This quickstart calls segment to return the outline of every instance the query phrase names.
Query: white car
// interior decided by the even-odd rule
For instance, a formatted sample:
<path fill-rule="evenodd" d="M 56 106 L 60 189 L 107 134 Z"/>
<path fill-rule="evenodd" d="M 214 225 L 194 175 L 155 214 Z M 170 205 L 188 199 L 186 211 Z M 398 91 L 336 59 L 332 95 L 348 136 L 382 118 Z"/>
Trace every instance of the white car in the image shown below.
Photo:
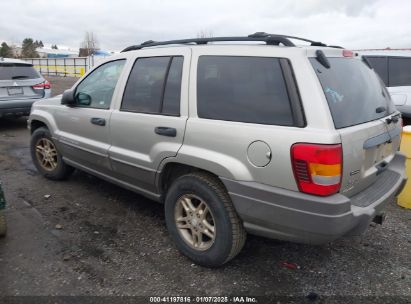
<path fill-rule="evenodd" d="M 404 118 L 411 119 L 411 50 L 382 50 L 380 51 L 363 51 L 358 53 L 364 58 L 364 56 L 384 82 L 391 96 L 393 101 L 397 108 L 402 114 Z"/>

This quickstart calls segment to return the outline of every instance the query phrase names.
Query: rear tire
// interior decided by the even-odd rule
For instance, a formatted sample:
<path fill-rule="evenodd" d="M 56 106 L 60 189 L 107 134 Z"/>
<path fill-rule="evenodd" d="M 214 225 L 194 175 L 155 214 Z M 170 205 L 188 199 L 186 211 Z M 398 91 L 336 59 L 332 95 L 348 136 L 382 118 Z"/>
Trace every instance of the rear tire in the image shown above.
<path fill-rule="evenodd" d="M 229 196 L 222 182 L 216 177 L 204 172 L 196 172 L 179 177 L 171 186 L 167 193 L 165 204 L 165 215 L 167 227 L 171 236 L 177 247 L 182 253 L 191 259 L 197 264 L 208 267 L 218 267 L 231 260 L 241 251 L 246 239 L 246 233 L 240 219 L 237 214 Z"/>
<path fill-rule="evenodd" d="M 32 160 L 40 174 L 49 179 L 54 180 L 63 180 L 70 176 L 74 170 L 74 168 L 66 164 L 56 146 L 53 141 L 49 130 L 44 127 L 40 127 L 34 131 L 31 137 L 31 144 L 30 144 Z"/>
<path fill-rule="evenodd" d="M 7 229 L 7 224 L 5 215 L 3 210 L 0 210 L 0 237 L 2 237 L 6 235 Z"/>

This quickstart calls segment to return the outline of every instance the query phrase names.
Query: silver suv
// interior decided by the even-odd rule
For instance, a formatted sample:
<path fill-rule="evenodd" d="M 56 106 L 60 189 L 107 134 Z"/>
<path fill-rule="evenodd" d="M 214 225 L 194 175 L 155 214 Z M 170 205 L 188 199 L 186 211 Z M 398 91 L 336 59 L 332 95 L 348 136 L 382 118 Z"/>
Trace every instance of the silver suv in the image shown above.
<path fill-rule="evenodd" d="M 313 244 L 327 243 L 341 237 L 363 233 L 372 220 L 381 222 L 384 206 L 395 198 L 405 184 L 404 156 L 397 151 L 400 143 L 401 123 L 400 113 L 396 111 L 384 86 L 373 70 L 349 51 L 310 41 L 311 46 L 299 47 L 292 42 L 293 37 L 257 33 L 246 37 L 203 38 L 163 42 L 149 42 L 129 48 L 97 66 L 61 96 L 35 103 L 29 119 L 32 159 L 41 174 L 53 180 L 65 179 L 75 167 L 165 204 L 166 223 L 171 236 L 181 252 L 199 264 L 207 266 L 219 266 L 236 256 L 243 246 L 247 233 L 273 238 Z M 214 42 L 229 41 L 224 44 Z"/>

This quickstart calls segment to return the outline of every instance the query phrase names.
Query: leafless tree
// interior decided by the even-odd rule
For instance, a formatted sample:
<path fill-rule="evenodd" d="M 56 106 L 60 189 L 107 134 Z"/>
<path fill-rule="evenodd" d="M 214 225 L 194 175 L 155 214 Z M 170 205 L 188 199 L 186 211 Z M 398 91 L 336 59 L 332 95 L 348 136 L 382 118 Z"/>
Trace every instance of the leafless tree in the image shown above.
<path fill-rule="evenodd" d="M 96 35 L 92 32 L 88 32 L 88 30 L 85 34 L 85 36 L 83 41 L 81 44 L 81 52 L 83 52 L 83 56 L 89 56 L 93 54 L 98 48 L 98 41 Z"/>

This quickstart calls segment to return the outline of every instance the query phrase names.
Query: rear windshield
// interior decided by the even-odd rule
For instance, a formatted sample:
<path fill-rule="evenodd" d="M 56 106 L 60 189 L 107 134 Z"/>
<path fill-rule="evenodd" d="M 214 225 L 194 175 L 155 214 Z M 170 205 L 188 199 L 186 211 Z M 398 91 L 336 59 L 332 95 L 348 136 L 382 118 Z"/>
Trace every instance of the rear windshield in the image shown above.
<path fill-rule="evenodd" d="M 0 80 L 7 80 L 30 79 L 34 79 L 39 78 L 41 77 L 37 71 L 35 70 L 31 64 L 9 63 L 0 63 Z"/>
<path fill-rule="evenodd" d="M 360 60 L 353 58 L 328 58 L 331 66 L 328 70 L 314 58 L 310 58 L 311 63 L 320 81 L 330 108 L 336 129 L 357 125 L 387 116 L 396 110 L 385 87 L 381 80 L 374 71 L 367 66 Z"/>

